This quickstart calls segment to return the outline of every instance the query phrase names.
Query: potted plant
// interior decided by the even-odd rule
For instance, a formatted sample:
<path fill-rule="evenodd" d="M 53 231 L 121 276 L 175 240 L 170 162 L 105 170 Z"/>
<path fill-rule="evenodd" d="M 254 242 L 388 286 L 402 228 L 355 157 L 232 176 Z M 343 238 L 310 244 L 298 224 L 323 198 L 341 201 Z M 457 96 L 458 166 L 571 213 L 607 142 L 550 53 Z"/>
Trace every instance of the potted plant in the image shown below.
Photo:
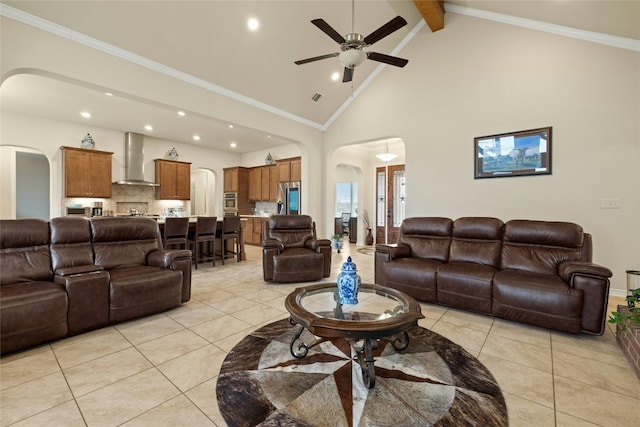
<path fill-rule="evenodd" d="M 640 380 L 640 359 L 638 359 L 638 350 L 640 347 L 640 288 L 629 289 L 629 294 L 626 298 L 627 306 L 618 306 L 618 310 L 611 313 L 608 321 L 616 325 L 616 340 L 619 344 L 623 353 L 629 362 L 636 375 Z"/>
<path fill-rule="evenodd" d="M 342 237 L 341 235 L 337 234 L 336 234 L 331 237 L 332 245 L 332 247 L 337 250 L 337 251 L 339 254 L 343 246 Z"/>
<path fill-rule="evenodd" d="M 628 309 L 615 311 L 611 313 L 608 322 L 619 325 L 622 331 L 626 331 L 631 328 L 636 327 L 640 327 L 640 307 L 635 304 L 636 302 L 640 303 L 640 288 L 628 290 L 630 294 L 626 298 Z"/>

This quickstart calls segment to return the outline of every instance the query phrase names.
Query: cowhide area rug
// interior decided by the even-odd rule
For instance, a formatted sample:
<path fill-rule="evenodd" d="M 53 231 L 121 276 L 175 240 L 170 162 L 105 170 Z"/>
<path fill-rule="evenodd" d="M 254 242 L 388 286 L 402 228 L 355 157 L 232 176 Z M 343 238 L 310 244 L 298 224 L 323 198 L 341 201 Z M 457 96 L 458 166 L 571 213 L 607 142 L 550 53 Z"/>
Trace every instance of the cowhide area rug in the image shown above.
<path fill-rule="evenodd" d="M 220 410 L 228 426 L 422 426 L 508 426 L 506 405 L 499 387 L 491 373 L 475 358 L 458 345 L 435 333 L 420 327 L 409 328 L 410 343 L 407 349 L 398 352 L 389 344 L 380 343 L 375 351 L 376 386 L 370 390 L 363 384 L 360 366 L 352 353 L 350 344 L 341 339 L 325 342 L 309 351 L 306 357 L 297 360 L 290 353 L 290 342 L 298 326 L 291 326 L 287 318 L 260 328 L 246 337 L 229 352 L 221 368 L 216 391 Z M 302 336 L 305 342 L 314 341 L 306 329 Z"/>

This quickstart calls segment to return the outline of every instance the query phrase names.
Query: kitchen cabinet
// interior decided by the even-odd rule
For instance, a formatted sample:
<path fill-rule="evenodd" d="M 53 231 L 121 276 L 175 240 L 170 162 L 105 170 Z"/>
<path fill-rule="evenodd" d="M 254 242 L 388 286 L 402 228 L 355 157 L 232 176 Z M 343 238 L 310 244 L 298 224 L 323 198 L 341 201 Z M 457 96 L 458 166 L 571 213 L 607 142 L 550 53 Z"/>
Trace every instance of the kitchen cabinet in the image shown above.
<path fill-rule="evenodd" d="M 293 158 L 278 160 L 277 164 L 278 170 L 278 182 L 297 182 L 301 181 L 301 157 L 296 157 L 298 158 Z"/>
<path fill-rule="evenodd" d="M 242 167 L 235 167 L 231 168 L 227 168 L 223 169 L 223 191 L 225 192 L 246 193 L 248 190 L 248 175 L 249 169 Z M 244 196 L 248 198 L 248 194 Z"/>
<path fill-rule="evenodd" d="M 112 194 L 112 157 L 113 153 L 101 151 L 84 149 L 71 147 L 61 147 L 63 151 L 64 195 L 68 197 L 110 198 Z"/>
<path fill-rule="evenodd" d="M 180 200 L 190 200 L 190 181 L 191 177 L 190 168 L 191 163 L 169 160 L 159 159 L 155 159 L 155 173 L 156 183 L 159 184 L 156 194 L 157 199 Z"/>
<path fill-rule="evenodd" d="M 274 164 L 269 166 L 256 167 L 249 169 L 249 201 L 277 201 L 278 168 Z"/>
<path fill-rule="evenodd" d="M 246 217 L 244 239 L 246 244 L 261 246 L 262 244 L 263 232 L 263 228 L 264 224 L 268 221 L 268 217 Z"/>
<path fill-rule="evenodd" d="M 244 167 L 223 168 L 223 191 L 228 192 L 237 193 L 237 206 L 239 214 L 249 214 L 254 206 L 254 205 L 249 202 L 249 169 Z"/>
<path fill-rule="evenodd" d="M 290 177 L 290 182 L 300 182 L 301 180 L 301 158 L 296 158 L 291 160 L 290 165 L 291 172 Z"/>
<path fill-rule="evenodd" d="M 293 157 L 295 158 L 278 160 L 278 182 L 298 182 L 302 180 L 302 171 L 301 167 L 302 163 L 300 157 Z"/>
<path fill-rule="evenodd" d="M 262 201 L 262 169 L 259 167 L 249 169 L 248 177 L 248 185 L 249 201 Z"/>

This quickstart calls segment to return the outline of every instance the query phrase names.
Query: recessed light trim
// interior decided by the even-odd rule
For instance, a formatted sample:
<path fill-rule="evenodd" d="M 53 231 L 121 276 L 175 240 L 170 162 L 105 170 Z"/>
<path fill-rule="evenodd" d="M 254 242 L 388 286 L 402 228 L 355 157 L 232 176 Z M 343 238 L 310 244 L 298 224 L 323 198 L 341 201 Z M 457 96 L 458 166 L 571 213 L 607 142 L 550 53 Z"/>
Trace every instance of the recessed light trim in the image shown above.
<path fill-rule="evenodd" d="M 336 71 L 337 72 L 332 73 L 331 78 L 332 81 L 336 81 L 339 80 L 340 76 L 340 73 Z"/>
<path fill-rule="evenodd" d="M 237 147 L 237 144 L 235 142 L 231 142 L 230 145 L 230 147 L 235 148 Z"/>
<path fill-rule="evenodd" d="M 150 131 L 154 130 L 153 129 L 153 126 L 149 125 L 146 125 L 144 126 L 145 130 Z"/>
<path fill-rule="evenodd" d="M 114 96 L 113 94 L 109 92 L 105 92 L 104 94 L 109 97 L 113 97 Z"/>
<path fill-rule="evenodd" d="M 186 116 L 186 113 L 183 111 L 179 111 L 176 113 L 180 116 Z"/>
<path fill-rule="evenodd" d="M 91 116 L 92 115 L 88 112 L 84 111 L 79 113 L 81 114 L 80 115 L 84 118 L 90 118 Z"/>
<path fill-rule="evenodd" d="M 199 141 L 201 139 L 199 135 L 193 135 L 193 138 L 195 141 Z"/>
<path fill-rule="evenodd" d="M 230 128 L 234 128 L 234 125 L 233 124 L 229 124 L 228 127 Z"/>

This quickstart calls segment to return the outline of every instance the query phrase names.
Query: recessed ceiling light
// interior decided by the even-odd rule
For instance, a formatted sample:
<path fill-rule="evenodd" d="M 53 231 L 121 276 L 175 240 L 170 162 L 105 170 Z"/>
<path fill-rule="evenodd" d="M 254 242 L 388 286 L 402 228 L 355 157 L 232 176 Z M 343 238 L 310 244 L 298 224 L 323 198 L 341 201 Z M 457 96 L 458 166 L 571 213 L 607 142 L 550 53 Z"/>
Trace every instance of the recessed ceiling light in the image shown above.
<path fill-rule="evenodd" d="M 267 135 L 267 138 L 271 138 L 271 135 Z"/>
<path fill-rule="evenodd" d="M 107 96 L 112 97 L 113 95 L 113 94 L 109 92 L 107 92 L 103 93 Z"/>
<path fill-rule="evenodd" d="M 153 130 L 153 127 L 150 125 L 146 125 L 144 126 L 145 130 L 149 131 Z"/>
<path fill-rule="evenodd" d="M 331 75 L 331 79 L 334 81 L 336 81 L 340 78 L 340 74 L 339 72 L 335 72 Z"/>
<path fill-rule="evenodd" d="M 92 115 L 88 112 L 81 112 L 80 115 L 84 118 L 90 118 L 91 116 Z"/>
<path fill-rule="evenodd" d="M 230 147 L 235 148 L 237 147 L 237 144 L 235 142 L 231 142 L 230 145 Z"/>
<path fill-rule="evenodd" d="M 259 27 L 259 21 L 255 18 L 253 17 L 248 19 L 247 24 L 248 28 L 252 31 L 256 31 Z"/>
<path fill-rule="evenodd" d="M 180 116 L 184 116 L 187 114 L 183 111 L 179 111 L 176 113 Z"/>
<path fill-rule="evenodd" d="M 233 128 L 234 126 L 231 124 L 228 125 L 229 128 Z"/>
<path fill-rule="evenodd" d="M 194 140 L 198 141 L 200 140 L 200 136 L 198 135 L 194 135 L 193 138 Z"/>

